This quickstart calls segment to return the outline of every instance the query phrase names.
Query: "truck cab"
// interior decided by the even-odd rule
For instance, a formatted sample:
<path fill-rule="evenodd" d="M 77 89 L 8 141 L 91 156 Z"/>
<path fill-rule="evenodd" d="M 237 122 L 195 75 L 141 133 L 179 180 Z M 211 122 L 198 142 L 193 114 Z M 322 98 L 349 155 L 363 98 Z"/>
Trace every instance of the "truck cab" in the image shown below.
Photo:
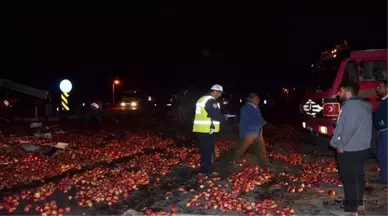
<path fill-rule="evenodd" d="M 300 111 L 305 116 L 301 126 L 312 134 L 311 135 L 330 138 L 333 134 L 335 121 L 336 121 L 341 109 L 341 105 L 337 98 L 338 89 L 342 83 L 356 82 L 360 87 L 359 96 L 370 102 L 375 110 L 379 103 L 380 99 L 376 96 L 375 89 L 380 80 L 386 80 L 387 66 L 387 49 L 376 49 L 356 51 L 350 51 L 346 43 L 331 50 L 323 52 L 320 60 L 315 64 L 311 65 L 311 70 L 312 79 L 307 83 L 308 87 L 306 92 L 300 105 Z"/>

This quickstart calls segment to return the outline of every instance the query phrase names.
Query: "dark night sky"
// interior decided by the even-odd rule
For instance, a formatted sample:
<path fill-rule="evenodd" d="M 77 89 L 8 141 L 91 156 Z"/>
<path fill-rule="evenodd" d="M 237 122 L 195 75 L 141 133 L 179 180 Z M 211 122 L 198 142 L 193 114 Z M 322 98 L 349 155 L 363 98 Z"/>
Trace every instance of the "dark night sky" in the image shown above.
<path fill-rule="evenodd" d="M 387 48 L 387 30 L 386 3 L 370 5 L 353 2 L 332 3 L 324 1 L 310 5 L 293 1 L 283 1 L 276 4 L 243 1 L 217 3 L 210 1 L 206 3 L 182 1 L 167 4 L 163 1 L 141 1 L 141 5 L 112 2 L 108 4 L 94 1 L 76 1 L 79 3 L 35 3 L 7 5 L 1 2 L 0 9 L 1 40 L 0 45 L 1 62 L 0 67 L 1 77 L 44 88 L 53 88 L 63 76 L 74 81 L 74 88 L 86 92 L 95 91 L 99 94 L 109 94 L 111 80 L 116 77 L 122 78 L 126 88 L 137 87 L 163 92 L 159 89 L 172 89 L 200 83 L 199 88 L 207 88 L 214 83 L 223 84 L 228 91 L 258 90 L 290 83 L 289 86 L 298 85 L 311 64 L 319 57 L 320 52 L 346 39 L 353 49 L 380 48 Z M 202 57 L 201 50 L 210 50 L 208 57 Z"/>

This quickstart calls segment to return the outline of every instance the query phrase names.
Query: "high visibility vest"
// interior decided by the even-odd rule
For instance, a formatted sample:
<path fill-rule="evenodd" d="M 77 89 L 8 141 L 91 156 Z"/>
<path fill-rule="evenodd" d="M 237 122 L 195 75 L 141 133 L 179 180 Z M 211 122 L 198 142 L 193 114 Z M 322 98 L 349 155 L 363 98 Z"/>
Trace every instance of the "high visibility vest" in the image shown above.
<path fill-rule="evenodd" d="M 97 103 L 93 102 L 92 102 L 89 107 L 94 110 L 96 111 L 99 110 L 100 107 Z"/>
<path fill-rule="evenodd" d="M 209 117 L 207 112 L 205 108 L 206 103 L 211 99 L 215 99 L 211 96 L 203 96 L 197 101 L 194 121 L 193 128 L 193 132 L 204 133 L 215 133 L 219 132 L 220 128 L 220 122 L 218 121 L 213 120 Z M 220 105 L 218 102 L 217 105 L 218 109 L 220 109 Z"/>

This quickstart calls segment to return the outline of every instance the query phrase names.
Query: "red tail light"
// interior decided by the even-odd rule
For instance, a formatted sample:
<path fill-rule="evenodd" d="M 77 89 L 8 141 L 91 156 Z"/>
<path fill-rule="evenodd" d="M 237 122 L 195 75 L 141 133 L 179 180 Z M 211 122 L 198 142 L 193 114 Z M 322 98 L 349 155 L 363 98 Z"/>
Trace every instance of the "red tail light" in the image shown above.
<path fill-rule="evenodd" d="M 335 117 L 339 115 L 340 109 L 340 104 L 338 103 L 326 103 L 324 104 L 323 105 L 323 115 L 329 117 Z"/>

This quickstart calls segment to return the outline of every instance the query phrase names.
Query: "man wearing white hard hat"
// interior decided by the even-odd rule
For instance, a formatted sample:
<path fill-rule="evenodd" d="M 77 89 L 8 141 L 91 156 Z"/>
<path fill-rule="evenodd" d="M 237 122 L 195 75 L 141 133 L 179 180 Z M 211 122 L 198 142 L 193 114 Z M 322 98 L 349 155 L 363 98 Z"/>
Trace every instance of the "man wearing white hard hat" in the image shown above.
<path fill-rule="evenodd" d="M 211 175 L 213 171 L 212 157 L 215 151 L 216 140 L 216 136 L 220 129 L 220 123 L 227 119 L 221 114 L 220 109 L 220 104 L 216 101 L 222 96 L 223 90 L 223 86 L 216 84 L 211 87 L 210 93 L 202 97 L 197 101 L 196 106 L 194 122 L 193 126 L 193 130 L 197 135 L 199 143 L 200 153 L 201 167 L 201 171 L 206 175 Z"/>

